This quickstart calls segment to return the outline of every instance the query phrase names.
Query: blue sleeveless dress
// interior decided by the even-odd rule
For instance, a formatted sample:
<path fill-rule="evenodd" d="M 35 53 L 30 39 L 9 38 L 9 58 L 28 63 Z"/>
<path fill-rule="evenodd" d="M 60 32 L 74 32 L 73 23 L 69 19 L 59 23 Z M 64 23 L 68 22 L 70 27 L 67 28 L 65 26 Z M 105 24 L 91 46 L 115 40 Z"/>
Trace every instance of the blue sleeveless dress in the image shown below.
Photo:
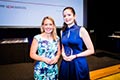
<path fill-rule="evenodd" d="M 61 62 L 59 74 L 59 80 L 90 80 L 89 75 L 89 70 L 87 61 L 85 57 L 78 57 L 71 61 L 67 61 L 63 60 Z M 67 56 L 77 54 L 82 52 L 83 50 L 83 41 L 81 37 L 79 36 L 80 26 L 75 25 L 69 28 L 65 28 L 67 29 L 63 32 L 61 41 L 64 46 L 65 52 Z"/>

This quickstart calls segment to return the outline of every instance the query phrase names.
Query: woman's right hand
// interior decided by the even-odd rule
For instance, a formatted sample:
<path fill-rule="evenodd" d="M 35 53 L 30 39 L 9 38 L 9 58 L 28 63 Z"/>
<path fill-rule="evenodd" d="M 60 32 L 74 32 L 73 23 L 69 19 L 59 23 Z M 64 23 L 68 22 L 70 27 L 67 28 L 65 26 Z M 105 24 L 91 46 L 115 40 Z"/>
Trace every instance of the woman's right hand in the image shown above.
<path fill-rule="evenodd" d="M 51 58 L 46 58 L 45 56 L 44 61 L 44 62 L 51 65 L 52 64 L 54 64 L 59 60 L 55 58 L 49 59 Z"/>
<path fill-rule="evenodd" d="M 48 64 L 51 64 L 51 59 L 44 57 L 44 60 L 43 61 Z"/>
<path fill-rule="evenodd" d="M 71 55 L 69 56 L 63 55 L 63 59 L 66 61 L 71 61 L 77 57 L 75 55 Z"/>

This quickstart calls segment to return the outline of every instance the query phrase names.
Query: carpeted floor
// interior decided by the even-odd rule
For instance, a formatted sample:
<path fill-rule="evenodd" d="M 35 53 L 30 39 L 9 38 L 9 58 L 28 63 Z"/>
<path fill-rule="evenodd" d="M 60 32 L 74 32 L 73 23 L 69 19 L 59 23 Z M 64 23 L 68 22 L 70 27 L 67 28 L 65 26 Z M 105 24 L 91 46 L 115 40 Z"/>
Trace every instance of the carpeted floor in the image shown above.
<path fill-rule="evenodd" d="M 33 80 L 33 63 L 20 63 L 18 64 L 12 64 L 4 65 L 0 65 L 0 80 Z"/>
<path fill-rule="evenodd" d="M 33 63 L 19 63 L 15 64 L 12 64 L 0 65 L 0 80 L 33 80 Z M 111 66 L 116 64 L 120 64 L 120 59 L 113 58 L 102 52 L 99 52 L 99 55 L 98 53 L 94 55 L 87 57 L 88 62 L 90 70 L 90 71 L 106 67 Z M 58 67 L 60 63 L 60 62 L 59 60 Z"/>
<path fill-rule="evenodd" d="M 99 69 L 107 67 L 118 64 L 120 64 L 120 59 L 113 58 L 106 55 L 107 56 L 103 55 L 105 56 L 99 56 L 95 55 L 97 56 L 91 56 L 87 57 L 88 62 L 90 71 Z M 101 52 L 100 54 L 102 54 Z"/>

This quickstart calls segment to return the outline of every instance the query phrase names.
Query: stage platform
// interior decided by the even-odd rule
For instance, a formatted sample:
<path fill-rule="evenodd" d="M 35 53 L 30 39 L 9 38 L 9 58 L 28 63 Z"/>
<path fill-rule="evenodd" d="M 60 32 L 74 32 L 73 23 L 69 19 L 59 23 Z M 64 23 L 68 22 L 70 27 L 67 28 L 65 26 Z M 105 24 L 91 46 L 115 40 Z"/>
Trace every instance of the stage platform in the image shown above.
<path fill-rule="evenodd" d="M 91 80 L 120 80 L 120 64 L 116 64 L 118 65 L 115 65 L 108 67 L 96 70 L 90 71 L 90 76 Z"/>

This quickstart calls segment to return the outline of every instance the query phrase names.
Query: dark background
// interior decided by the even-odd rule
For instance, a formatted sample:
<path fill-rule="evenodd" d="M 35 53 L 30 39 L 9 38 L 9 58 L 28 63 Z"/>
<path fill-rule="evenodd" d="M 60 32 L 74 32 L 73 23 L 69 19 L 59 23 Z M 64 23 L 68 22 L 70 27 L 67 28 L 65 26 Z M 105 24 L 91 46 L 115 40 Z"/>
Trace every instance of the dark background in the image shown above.
<path fill-rule="evenodd" d="M 113 43 L 113 45 L 116 43 L 110 40 L 112 39 L 108 38 L 108 36 L 113 34 L 116 31 L 120 31 L 120 19 L 119 21 L 120 15 L 119 8 L 120 6 L 118 1 L 116 0 L 115 1 L 111 0 L 87 0 L 87 9 L 85 9 L 85 11 L 87 10 L 87 21 L 85 23 L 87 22 L 87 26 L 86 28 L 90 34 L 94 44 L 95 48 L 106 49 L 110 44 L 109 48 L 111 45 L 110 43 Z M 40 33 L 40 29 L 38 28 L 0 28 L 0 39 L 7 38 L 15 38 L 17 37 L 22 38 L 27 37 L 29 39 L 29 43 L 31 43 L 33 36 L 39 33 Z M 59 36 L 60 29 L 61 28 L 57 28 L 58 34 Z M 91 30 L 94 30 L 94 32 L 90 33 Z"/>
<path fill-rule="evenodd" d="M 120 6 L 118 1 L 116 0 L 112 1 L 114 0 L 88 0 L 88 5 L 87 9 L 88 13 L 88 28 L 86 29 L 91 30 L 92 30 L 93 28 L 94 32 L 95 48 L 104 49 L 106 50 L 115 52 L 115 48 L 116 50 L 117 48 L 120 49 L 119 46 L 116 45 L 119 43 L 119 39 L 112 39 L 107 36 L 111 35 L 117 31 L 120 31 L 120 15 L 119 8 Z M 119 35 L 120 35 L 120 34 L 116 34 Z"/>
<path fill-rule="evenodd" d="M 87 0 L 87 9 L 84 10 L 87 10 L 87 25 L 86 29 L 87 29 L 93 42 L 95 49 L 95 50 L 98 49 L 106 50 L 112 52 L 114 52 L 118 54 L 120 52 L 120 48 L 119 43 L 120 45 L 120 39 L 109 38 L 108 36 L 113 34 L 114 33 L 116 32 L 114 31 L 120 31 L 120 19 L 119 21 L 120 16 L 119 7 L 120 7 L 119 2 L 114 0 L 115 1 L 109 0 Z M 0 40 L 4 39 L 15 38 L 28 38 L 28 48 L 27 46 L 28 52 L 26 53 L 29 53 L 29 49 L 34 35 L 38 34 L 40 33 L 40 29 L 38 28 L 0 28 Z M 60 30 L 62 29 L 58 28 L 57 27 L 57 32 L 60 37 Z M 90 31 L 93 30 L 93 32 Z M 116 34 L 119 35 L 120 35 L 120 34 Z"/>

